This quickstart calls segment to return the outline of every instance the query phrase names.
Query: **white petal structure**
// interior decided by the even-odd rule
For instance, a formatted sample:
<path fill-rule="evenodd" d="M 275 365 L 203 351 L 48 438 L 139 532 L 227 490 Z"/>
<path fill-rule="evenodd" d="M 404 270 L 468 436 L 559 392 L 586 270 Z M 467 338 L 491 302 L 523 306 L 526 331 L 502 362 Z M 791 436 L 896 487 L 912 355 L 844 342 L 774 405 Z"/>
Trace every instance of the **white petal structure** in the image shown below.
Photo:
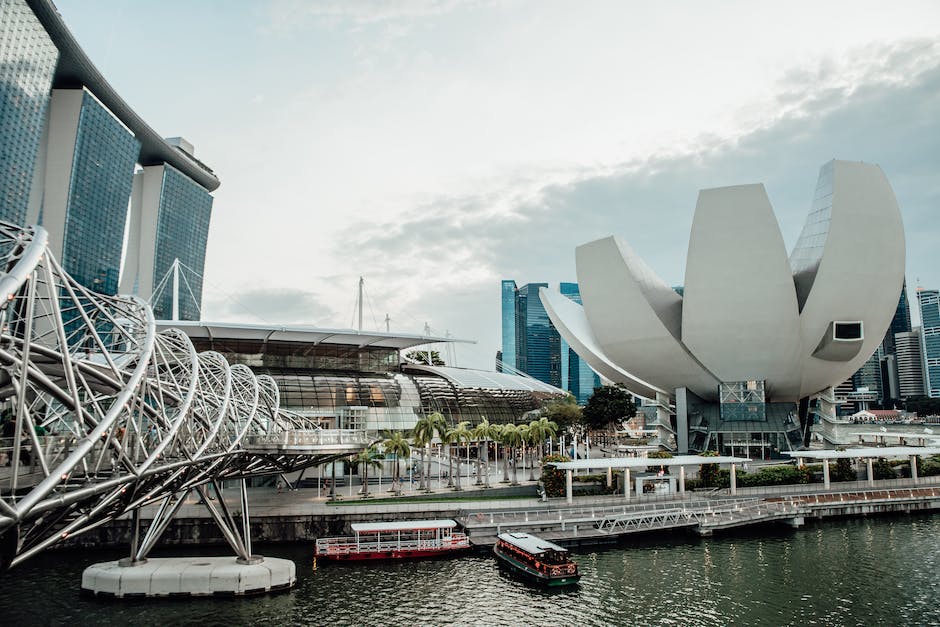
<path fill-rule="evenodd" d="M 762 184 L 702 190 L 699 195 L 691 232 L 683 296 L 668 286 L 620 238 L 608 237 L 576 248 L 577 273 L 584 309 L 558 294 L 541 289 L 541 300 L 561 336 L 599 373 L 644 397 L 684 387 L 705 399 L 717 399 L 720 382 L 764 381 L 768 401 L 797 401 L 844 381 L 876 350 L 896 309 L 904 274 L 905 246 L 900 212 L 891 187 L 878 165 L 833 160 L 822 168 L 814 202 L 801 235 L 789 259 L 771 204 Z"/>

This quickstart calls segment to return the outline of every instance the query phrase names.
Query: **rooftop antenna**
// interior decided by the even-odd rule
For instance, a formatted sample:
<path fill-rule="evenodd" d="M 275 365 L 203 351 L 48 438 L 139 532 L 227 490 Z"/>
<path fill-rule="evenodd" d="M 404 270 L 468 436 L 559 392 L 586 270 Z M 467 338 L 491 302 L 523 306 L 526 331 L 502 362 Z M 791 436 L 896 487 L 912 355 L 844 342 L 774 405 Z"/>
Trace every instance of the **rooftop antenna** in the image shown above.
<path fill-rule="evenodd" d="M 385 318 L 386 332 L 390 334 L 390 317 L 388 313 L 387 312 Z"/>

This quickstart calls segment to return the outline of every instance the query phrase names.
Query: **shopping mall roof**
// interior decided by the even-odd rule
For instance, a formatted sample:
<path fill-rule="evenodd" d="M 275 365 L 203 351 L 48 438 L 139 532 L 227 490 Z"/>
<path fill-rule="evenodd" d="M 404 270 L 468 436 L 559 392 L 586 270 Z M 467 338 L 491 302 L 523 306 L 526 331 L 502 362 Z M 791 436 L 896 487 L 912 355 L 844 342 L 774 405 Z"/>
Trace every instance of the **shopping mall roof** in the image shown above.
<path fill-rule="evenodd" d="M 442 377 L 461 388 L 481 388 L 515 390 L 520 390 L 553 394 L 568 394 L 563 390 L 528 376 L 522 376 L 472 369 L 414 364 L 403 364 L 403 371 L 413 374 L 424 372 Z"/>
<path fill-rule="evenodd" d="M 369 346 L 402 350 L 421 345 L 446 342 L 475 343 L 474 341 L 447 337 L 439 337 L 424 335 L 358 331 L 351 329 L 327 329 L 301 325 L 291 326 L 195 321 L 164 321 L 157 321 L 158 329 L 177 328 L 183 331 L 191 338 L 218 340 L 237 340 L 271 342 L 288 342 L 312 344 L 316 345 L 325 344 L 353 346 L 361 348 Z"/>

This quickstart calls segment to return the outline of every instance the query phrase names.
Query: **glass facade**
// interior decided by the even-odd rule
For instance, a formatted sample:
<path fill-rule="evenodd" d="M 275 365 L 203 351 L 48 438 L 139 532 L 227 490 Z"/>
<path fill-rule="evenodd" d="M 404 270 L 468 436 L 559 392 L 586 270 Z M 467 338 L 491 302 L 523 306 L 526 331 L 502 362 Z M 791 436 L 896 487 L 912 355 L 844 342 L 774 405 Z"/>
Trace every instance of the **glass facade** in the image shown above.
<path fill-rule="evenodd" d="M 393 348 L 367 347 L 333 344 L 321 344 L 275 341 L 219 339 L 210 340 L 194 337 L 193 343 L 197 351 L 213 350 L 222 353 L 231 364 L 243 364 L 253 369 L 314 369 L 318 370 L 373 373 L 385 373 L 398 371 L 400 359 L 398 350 Z"/>
<path fill-rule="evenodd" d="M 192 338 L 197 351 L 214 350 L 223 354 L 230 363 L 247 365 L 257 374 L 269 374 L 279 385 L 281 408 L 318 418 L 326 424 L 349 426 L 355 424 L 372 431 L 413 429 L 418 418 L 432 412 L 441 412 L 452 425 L 465 420 L 475 426 L 484 416 L 494 423 L 526 422 L 525 413 L 540 408 L 549 395 L 528 391 L 491 388 L 461 387 L 442 377 L 429 374 L 406 374 L 399 371 L 400 356 L 396 349 L 296 342 L 264 342 L 260 340 L 241 340 Z"/>
<path fill-rule="evenodd" d="M 86 90 L 83 94 L 69 187 L 63 248 L 63 266 L 77 281 L 96 292 L 112 295 L 117 293 L 127 215 L 136 161 L 140 150 L 140 142 Z"/>
<path fill-rule="evenodd" d="M 2 0 L 0 4 L 0 219 L 22 225 L 26 223 L 30 191 L 49 101 L 53 75 L 58 58 L 58 51 L 42 26 L 24 0 Z"/>
<path fill-rule="evenodd" d="M 516 315 L 516 368 L 534 378 L 548 384 L 561 388 L 560 338 L 550 321 L 538 295 L 539 288 L 547 287 L 547 283 L 531 283 L 523 286 L 517 290 L 515 307 Z"/>
<path fill-rule="evenodd" d="M 574 350 L 570 348 L 565 341 L 561 339 L 562 379 L 564 386 L 577 400 L 578 404 L 583 405 L 587 403 L 595 388 L 600 386 L 600 378 L 587 364 L 582 361 Z M 560 287 L 560 293 L 578 304 L 582 304 L 578 283 L 571 283 L 561 282 Z"/>
<path fill-rule="evenodd" d="M 814 195 L 812 207 L 790 257 L 790 263 L 794 276 L 800 310 L 802 309 L 814 281 L 828 236 L 832 208 L 833 192 L 834 161 L 830 161 L 821 168 Z"/>
<path fill-rule="evenodd" d="M 200 316 L 206 248 L 213 198 L 206 189 L 171 166 L 165 164 L 161 189 L 156 238 L 153 285 L 157 286 L 170 270 L 177 257 L 184 266 L 180 272 L 179 319 L 184 320 L 199 320 Z M 172 289 L 164 289 L 153 303 L 154 314 L 157 319 L 170 319 L 172 314 Z"/>
<path fill-rule="evenodd" d="M 743 421 L 762 422 L 766 420 L 766 405 L 765 382 L 761 380 L 751 380 L 747 381 L 723 382 L 719 385 L 720 404 L 719 408 L 721 420 L 727 422 L 739 422 Z"/>
<path fill-rule="evenodd" d="M 501 361 L 506 367 L 505 371 L 511 373 L 517 368 L 516 359 L 516 313 L 515 309 L 516 291 L 516 283 L 512 280 L 502 280 L 501 285 L 501 332 L 502 338 Z M 503 372 L 503 368 L 499 367 L 496 371 Z"/>
<path fill-rule="evenodd" d="M 940 397 L 940 293 L 936 290 L 918 290 L 917 295 L 920 308 L 922 324 L 922 351 L 925 367 L 925 386 L 927 395 L 935 398 Z"/>

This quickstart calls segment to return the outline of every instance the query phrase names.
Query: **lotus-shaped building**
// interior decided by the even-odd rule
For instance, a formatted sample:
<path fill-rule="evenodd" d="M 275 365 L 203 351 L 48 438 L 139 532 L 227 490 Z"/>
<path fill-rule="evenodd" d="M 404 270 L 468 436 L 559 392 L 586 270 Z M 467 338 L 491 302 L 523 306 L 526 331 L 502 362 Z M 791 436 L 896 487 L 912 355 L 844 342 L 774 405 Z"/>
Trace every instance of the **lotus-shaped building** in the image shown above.
<path fill-rule="evenodd" d="M 878 348 L 895 312 L 904 278 L 905 248 L 902 220 L 894 194 L 880 166 L 857 162 L 831 161 L 822 167 L 811 209 L 793 251 L 788 255 L 770 202 L 762 183 L 700 190 L 691 230 L 684 287 L 680 292 L 664 283 L 622 239 L 613 236 L 579 246 L 576 251 L 577 274 L 583 306 L 543 287 L 540 298 L 563 339 L 599 374 L 642 397 L 654 399 L 677 415 L 668 426 L 676 433 L 677 449 L 696 448 L 696 432 L 757 432 L 769 419 L 806 426 L 810 398 L 829 398 L 826 390 L 850 377 Z M 702 449 L 709 438 L 697 438 Z"/>

